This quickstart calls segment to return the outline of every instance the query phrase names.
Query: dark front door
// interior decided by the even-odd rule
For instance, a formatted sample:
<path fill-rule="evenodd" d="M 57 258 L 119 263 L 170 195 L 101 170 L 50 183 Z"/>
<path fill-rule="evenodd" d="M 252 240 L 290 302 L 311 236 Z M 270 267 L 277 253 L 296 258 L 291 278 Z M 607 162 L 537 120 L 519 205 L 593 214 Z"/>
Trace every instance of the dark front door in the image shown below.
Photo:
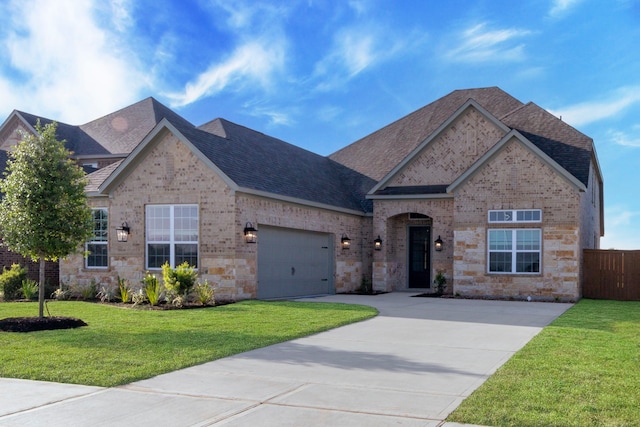
<path fill-rule="evenodd" d="M 409 288 L 429 288 L 431 283 L 430 270 L 430 244 L 431 240 L 430 235 L 430 226 L 416 226 L 414 227 L 409 227 Z"/>

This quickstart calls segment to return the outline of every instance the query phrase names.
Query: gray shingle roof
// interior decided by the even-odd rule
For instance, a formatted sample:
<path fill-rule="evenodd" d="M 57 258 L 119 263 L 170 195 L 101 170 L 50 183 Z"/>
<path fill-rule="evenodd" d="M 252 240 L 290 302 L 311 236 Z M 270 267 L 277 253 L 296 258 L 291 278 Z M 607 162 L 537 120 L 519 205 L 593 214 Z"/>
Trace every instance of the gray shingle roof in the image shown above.
<path fill-rule="evenodd" d="M 372 202 L 365 198 L 366 193 L 375 185 L 375 181 L 332 160 L 269 136 L 223 119 L 217 119 L 202 126 L 205 130 L 169 120 L 189 141 L 239 186 L 247 188 L 363 212 L 372 212 Z"/>
<path fill-rule="evenodd" d="M 193 126 L 192 124 L 153 98 L 150 97 L 81 126 L 80 129 L 100 144 L 109 154 L 129 154 L 163 118 L 169 119 L 173 122 Z"/>
<path fill-rule="evenodd" d="M 70 125 L 63 122 L 58 122 L 56 136 L 60 140 L 66 140 L 65 147 L 76 155 L 96 155 L 109 154 L 109 152 L 93 138 L 85 133 L 79 126 Z M 20 111 L 17 111 L 34 129 L 39 119 L 42 126 L 55 121 L 50 119 Z"/>
<path fill-rule="evenodd" d="M 413 186 L 392 186 L 386 187 L 375 192 L 375 195 L 429 195 L 446 194 L 449 185 L 417 185 Z"/>
<path fill-rule="evenodd" d="M 177 123 L 181 123 L 193 126 L 192 124 L 153 98 L 150 97 L 100 118 L 79 126 L 71 125 L 58 121 L 57 138 L 67 140 L 66 147 L 77 156 L 120 154 L 125 155 L 131 152 L 158 123 L 165 117 Z M 39 118 L 42 125 L 52 122 L 53 120 L 23 112 L 17 112 L 34 128 Z"/>
<path fill-rule="evenodd" d="M 124 160 L 120 160 L 97 170 L 87 175 L 88 183 L 85 190 L 90 193 L 94 192 L 98 192 L 100 186 L 115 170 L 122 162 Z"/>
<path fill-rule="evenodd" d="M 593 148 L 593 140 L 551 114 L 534 103 L 530 102 L 505 116 L 500 120 L 511 128 L 517 130 L 586 186 L 588 186 L 590 165 Z"/>

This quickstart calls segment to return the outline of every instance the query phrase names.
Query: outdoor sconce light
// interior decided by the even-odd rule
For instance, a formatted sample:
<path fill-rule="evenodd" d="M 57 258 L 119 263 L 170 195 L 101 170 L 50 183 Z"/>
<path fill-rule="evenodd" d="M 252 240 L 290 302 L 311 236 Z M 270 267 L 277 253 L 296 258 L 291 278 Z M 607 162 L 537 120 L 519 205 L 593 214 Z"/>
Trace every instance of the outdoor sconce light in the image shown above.
<path fill-rule="evenodd" d="M 435 243 L 435 250 L 438 251 L 442 251 L 443 247 L 443 242 L 440 236 L 440 234 L 437 239 L 436 239 L 434 243 Z"/>
<path fill-rule="evenodd" d="M 257 231 L 253 226 L 251 222 L 247 222 L 244 229 L 244 236 L 246 243 L 256 243 L 257 239 Z"/>
<path fill-rule="evenodd" d="M 343 234 L 341 238 L 341 241 L 342 249 L 350 249 L 351 239 L 348 238 L 346 234 Z"/>
<path fill-rule="evenodd" d="M 129 227 L 127 222 L 123 222 L 121 226 L 116 228 L 117 240 L 119 242 L 127 242 L 129 234 L 130 234 L 130 227 Z"/>
<path fill-rule="evenodd" d="M 382 240 L 379 235 L 374 241 L 374 250 L 379 251 L 381 250 L 382 242 Z"/>

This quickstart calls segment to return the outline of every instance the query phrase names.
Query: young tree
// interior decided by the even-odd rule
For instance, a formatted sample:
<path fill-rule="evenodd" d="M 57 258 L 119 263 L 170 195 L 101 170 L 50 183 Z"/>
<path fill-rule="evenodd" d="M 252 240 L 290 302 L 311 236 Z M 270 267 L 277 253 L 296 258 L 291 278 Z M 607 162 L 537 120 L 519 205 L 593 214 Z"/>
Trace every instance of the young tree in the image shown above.
<path fill-rule="evenodd" d="M 10 151 L 4 178 L 0 180 L 0 189 L 3 198 L 0 204 L 0 232 L 2 243 L 12 251 L 39 262 L 39 318 L 44 316 L 45 284 L 45 260 L 55 261 L 76 251 L 91 234 L 91 213 L 84 190 L 86 183 L 84 171 L 70 158 L 70 152 L 64 147 L 64 142 L 56 139 L 57 122 L 42 126 L 38 120 L 35 135 L 23 133 L 22 138 L 13 151 Z"/>

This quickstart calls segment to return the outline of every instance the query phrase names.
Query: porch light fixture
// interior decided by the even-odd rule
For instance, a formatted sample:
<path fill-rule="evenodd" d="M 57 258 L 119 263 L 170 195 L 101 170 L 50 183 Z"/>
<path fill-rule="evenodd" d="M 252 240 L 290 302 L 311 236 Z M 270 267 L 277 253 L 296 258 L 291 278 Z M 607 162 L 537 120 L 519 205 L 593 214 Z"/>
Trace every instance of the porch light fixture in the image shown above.
<path fill-rule="evenodd" d="M 382 240 L 379 235 L 374 241 L 374 250 L 379 251 L 381 250 L 382 242 Z"/>
<path fill-rule="evenodd" d="M 251 222 L 247 222 L 244 229 L 244 236 L 246 243 L 256 243 L 257 239 L 257 231 L 253 226 Z"/>
<path fill-rule="evenodd" d="M 123 222 L 121 226 L 116 228 L 117 241 L 120 242 L 126 242 L 128 241 L 128 237 L 130 233 L 130 227 L 129 227 L 127 222 Z"/>
<path fill-rule="evenodd" d="M 434 243 L 435 243 L 435 250 L 438 251 L 442 251 L 443 247 L 443 242 L 440 236 L 440 234 L 437 239 L 436 239 Z"/>
<path fill-rule="evenodd" d="M 343 250 L 348 249 L 350 248 L 351 240 L 346 234 L 343 234 L 341 238 L 341 242 L 342 248 Z"/>

